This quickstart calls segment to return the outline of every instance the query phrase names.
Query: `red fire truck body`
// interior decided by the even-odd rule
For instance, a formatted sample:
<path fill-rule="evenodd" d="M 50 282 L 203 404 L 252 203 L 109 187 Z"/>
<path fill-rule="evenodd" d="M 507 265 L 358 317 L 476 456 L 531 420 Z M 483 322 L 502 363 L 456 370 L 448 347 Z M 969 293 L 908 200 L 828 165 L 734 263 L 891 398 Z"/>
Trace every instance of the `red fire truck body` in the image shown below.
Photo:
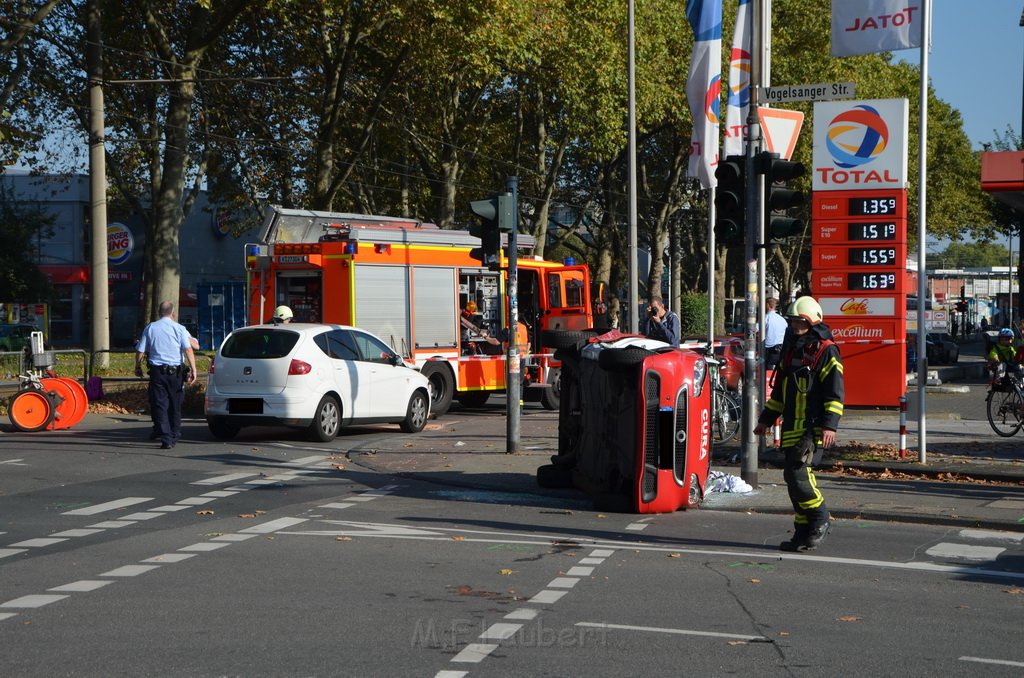
<path fill-rule="evenodd" d="M 278 304 L 291 307 L 295 322 L 321 322 L 356 325 L 381 337 L 431 380 L 432 413 L 443 415 L 455 397 L 465 406 L 480 406 L 491 393 L 505 390 L 508 346 L 504 342 L 508 313 L 506 271 L 490 271 L 469 254 L 480 241 L 466 231 L 447 230 L 409 219 L 269 207 L 259 244 L 246 245 L 248 324 L 267 322 Z M 541 401 L 546 408 L 558 408 L 559 368 L 540 342 L 544 329 L 581 330 L 593 326 L 589 273 L 587 266 L 548 262 L 532 256 L 534 238 L 520 235 L 516 297 L 521 338 L 520 351 L 525 399 Z"/>

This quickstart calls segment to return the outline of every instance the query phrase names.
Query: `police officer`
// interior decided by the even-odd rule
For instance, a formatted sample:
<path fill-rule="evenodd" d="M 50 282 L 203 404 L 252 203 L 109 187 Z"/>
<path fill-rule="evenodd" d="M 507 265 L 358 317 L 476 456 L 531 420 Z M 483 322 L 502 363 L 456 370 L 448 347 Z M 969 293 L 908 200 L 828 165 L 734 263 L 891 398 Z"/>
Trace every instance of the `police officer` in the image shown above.
<path fill-rule="evenodd" d="M 169 301 L 163 301 L 159 307 L 160 318 L 146 326 L 136 347 L 136 375 L 142 377 L 142 359 L 146 357 L 149 373 L 149 386 L 148 390 L 151 414 L 155 432 L 161 441 L 161 449 L 172 449 L 181 435 L 181 413 L 184 396 L 184 382 L 194 383 L 196 379 L 196 367 L 194 354 L 187 330 L 173 319 L 174 305 Z M 183 353 L 187 361 L 188 373 L 182 361 Z"/>
<path fill-rule="evenodd" d="M 773 388 L 754 429 L 755 435 L 762 435 L 782 416 L 781 446 L 784 457 L 784 477 L 794 512 L 794 536 L 779 545 L 782 551 L 803 551 L 815 549 L 822 541 L 830 529 L 829 515 L 823 496 L 817 485 L 812 469 L 820 461 L 821 449 L 830 447 L 834 444 L 839 421 L 843 413 L 844 384 L 843 367 L 838 348 L 823 318 L 821 306 L 812 297 L 801 297 L 789 306 L 786 314 L 789 328 L 785 338 Z"/>

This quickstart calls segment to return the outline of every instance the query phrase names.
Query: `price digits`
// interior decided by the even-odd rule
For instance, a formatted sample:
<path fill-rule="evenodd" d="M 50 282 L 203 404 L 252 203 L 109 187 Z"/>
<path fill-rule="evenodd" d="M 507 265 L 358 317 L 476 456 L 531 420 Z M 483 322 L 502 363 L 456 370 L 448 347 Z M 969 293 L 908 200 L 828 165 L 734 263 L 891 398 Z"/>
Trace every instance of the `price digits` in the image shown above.
<path fill-rule="evenodd" d="M 848 288 L 852 291 L 879 290 L 890 290 L 896 288 L 896 275 L 892 273 L 886 274 L 880 274 L 866 273 L 862 274 L 854 273 L 848 275 Z"/>
<path fill-rule="evenodd" d="M 848 264 L 854 266 L 895 265 L 897 262 L 897 252 L 896 248 L 851 248 L 848 250 L 849 254 Z"/>
<path fill-rule="evenodd" d="M 883 223 L 852 223 L 848 224 L 848 239 L 852 241 L 869 240 L 896 240 L 897 232 L 897 225 L 892 222 L 887 222 Z"/>
<path fill-rule="evenodd" d="M 885 198 L 850 198 L 848 206 L 849 214 L 853 216 L 888 215 L 895 215 L 897 208 L 897 201 L 895 197 L 889 197 Z"/>

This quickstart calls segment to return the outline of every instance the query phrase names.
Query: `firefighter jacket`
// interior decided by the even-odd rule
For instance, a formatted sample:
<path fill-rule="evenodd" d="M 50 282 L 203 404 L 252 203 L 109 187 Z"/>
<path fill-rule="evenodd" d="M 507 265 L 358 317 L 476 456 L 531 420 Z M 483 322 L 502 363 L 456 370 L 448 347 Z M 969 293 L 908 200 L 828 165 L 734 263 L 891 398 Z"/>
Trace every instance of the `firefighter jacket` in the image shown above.
<path fill-rule="evenodd" d="M 822 429 L 836 430 L 843 412 L 844 388 L 843 369 L 838 346 L 834 343 L 830 330 L 822 323 L 818 323 L 805 335 L 797 337 L 789 331 L 783 344 L 782 357 L 776 369 L 774 382 L 770 396 L 759 418 L 759 423 L 769 426 L 782 416 L 781 444 L 782 448 L 795 446 L 806 433 L 812 432 L 816 442 L 820 442 Z"/>

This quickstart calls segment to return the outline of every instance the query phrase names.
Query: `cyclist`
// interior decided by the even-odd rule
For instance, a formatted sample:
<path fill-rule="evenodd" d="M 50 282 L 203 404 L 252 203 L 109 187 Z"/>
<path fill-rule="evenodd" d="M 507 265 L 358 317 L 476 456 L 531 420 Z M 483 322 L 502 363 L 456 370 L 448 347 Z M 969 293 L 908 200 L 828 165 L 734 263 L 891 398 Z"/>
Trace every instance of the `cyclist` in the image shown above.
<path fill-rule="evenodd" d="M 992 376 L 990 384 L 994 384 L 1001 375 L 1000 367 L 1005 365 L 1005 375 L 1014 374 L 1019 376 L 1021 371 L 1020 366 L 1024 351 L 1020 351 L 1013 346 L 1014 334 L 1012 328 L 1006 327 L 999 330 L 997 342 L 986 355 Z"/>

